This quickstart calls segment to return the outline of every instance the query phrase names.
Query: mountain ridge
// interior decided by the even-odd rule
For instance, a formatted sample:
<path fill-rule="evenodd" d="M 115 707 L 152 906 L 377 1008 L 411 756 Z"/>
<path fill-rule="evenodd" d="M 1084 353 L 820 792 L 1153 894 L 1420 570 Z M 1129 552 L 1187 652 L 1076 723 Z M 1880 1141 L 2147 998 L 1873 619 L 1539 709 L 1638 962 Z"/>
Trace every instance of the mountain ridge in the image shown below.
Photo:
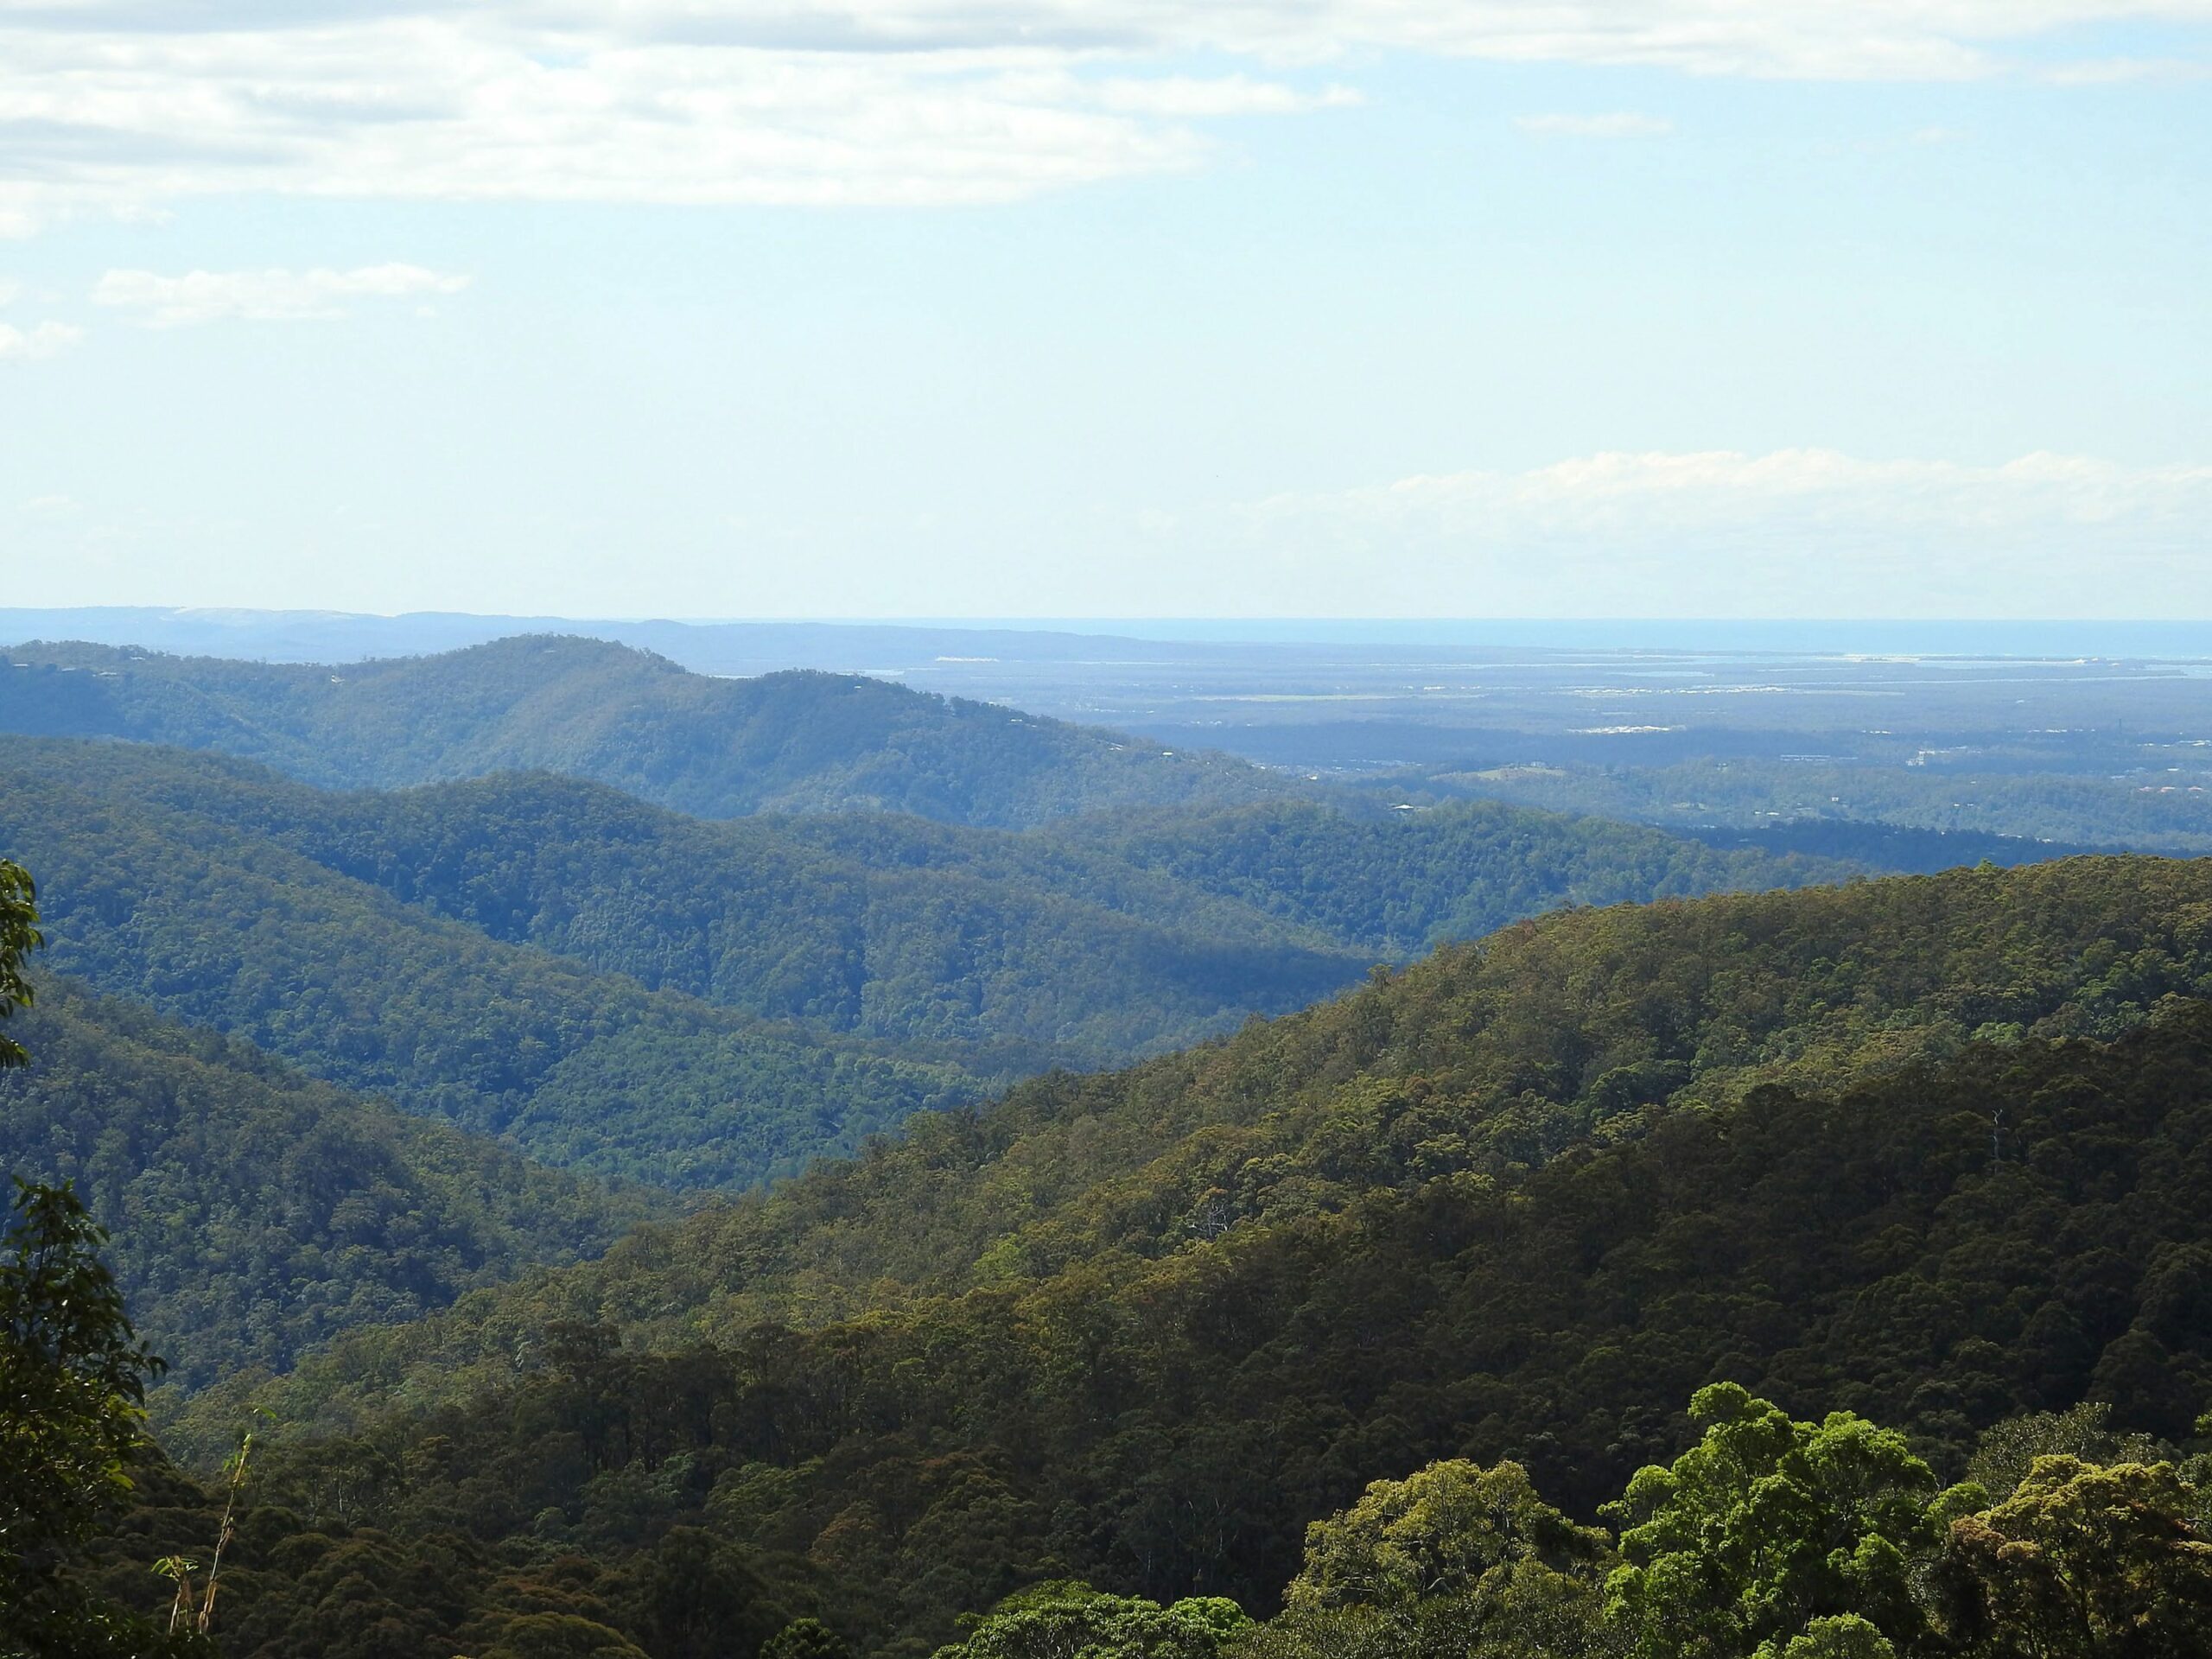
<path fill-rule="evenodd" d="M 1251 799 L 1282 792 L 1289 784 L 1227 755 L 1176 753 L 1135 739 L 852 675 L 794 670 L 740 681 L 693 674 L 648 652 L 575 636 L 518 636 L 436 655 L 330 666 L 173 658 L 124 648 L 38 642 L 13 648 L 0 675 L 0 726 L 31 735 L 124 738 L 240 754 L 327 787 L 390 787 L 538 766 L 594 779 L 696 817 L 724 817 L 765 810 L 893 810 L 951 822 L 1014 828 L 1103 806 Z"/>

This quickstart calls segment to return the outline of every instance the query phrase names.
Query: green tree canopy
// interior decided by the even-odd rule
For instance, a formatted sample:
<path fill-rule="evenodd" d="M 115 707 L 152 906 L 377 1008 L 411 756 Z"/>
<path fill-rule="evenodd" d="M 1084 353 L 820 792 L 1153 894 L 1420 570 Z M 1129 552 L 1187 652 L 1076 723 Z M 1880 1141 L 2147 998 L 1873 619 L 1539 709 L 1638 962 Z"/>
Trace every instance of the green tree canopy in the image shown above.
<path fill-rule="evenodd" d="M 1642 1659 L 1727 1659 L 1783 1654 L 1801 1634 L 1819 1642 L 1843 1637 L 1809 1630 L 1812 1620 L 1853 1613 L 1892 1639 L 1910 1637 L 1923 1621 L 1908 1585 L 1908 1554 L 1925 1540 L 1936 1478 L 1898 1435 L 1848 1413 L 1833 1413 L 1819 1424 L 1797 1421 L 1733 1383 L 1703 1388 L 1692 1400 L 1692 1420 L 1705 1426 L 1701 1440 L 1670 1465 L 1643 1467 L 1611 1511 L 1627 1522 L 1619 1541 L 1624 1561 L 1608 1579 L 1608 1611 Z"/>
<path fill-rule="evenodd" d="M 618 1631 L 601 1623 L 570 1613 L 537 1612 L 515 1615 L 497 1621 L 491 1645 L 482 1649 L 477 1659 L 649 1659 L 649 1656 Z"/>
<path fill-rule="evenodd" d="M 142 1446 L 144 1383 L 160 1364 L 134 1337 L 119 1291 L 99 1253 L 106 1238 L 71 1189 L 17 1181 L 10 1220 L 0 1235 L 0 1656 L 34 1655 L 40 1659 L 147 1653 L 164 1645 L 142 1621 L 87 1594 L 66 1574 L 70 1556 L 92 1537 L 102 1509 L 131 1490 L 128 1467 Z M 24 958 L 41 945 L 34 880 L 20 865 L 0 860 L 0 1019 L 33 1001 Z M 28 1058 L 19 1044 L 0 1037 L 0 1068 L 23 1065 Z"/>
<path fill-rule="evenodd" d="M 1307 1527 L 1303 1568 L 1286 1591 L 1284 1613 L 1243 1648 L 1244 1659 L 1495 1659 L 1530 1652 L 1564 1656 L 1598 1651 L 1603 1640 L 1598 1573 L 1611 1554 L 1604 1531 L 1578 1525 L 1540 1498 L 1522 1465 L 1506 1461 L 1487 1468 L 1465 1459 L 1433 1463 L 1403 1481 L 1375 1481 L 1351 1509 Z"/>
<path fill-rule="evenodd" d="M 83 1538 L 103 1501 L 130 1489 L 125 1466 L 140 1442 L 143 1380 L 159 1364 L 133 1338 L 118 1293 L 97 1254 L 105 1235 L 91 1221 L 72 1190 L 17 1183 L 12 1222 L 0 1242 L 0 1464 L 8 1472 L 0 1487 L 0 1543 L 14 1562 Z"/>
<path fill-rule="evenodd" d="M 1967 1478 L 1999 1500 L 2011 1496 L 2041 1459 L 2054 1456 L 2073 1457 L 2085 1463 L 2153 1463 L 2158 1460 L 2158 1443 L 2145 1433 L 2119 1433 L 2110 1427 L 2111 1405 L 2101 1401 L 2085 1401 L 2063 1412 L 2028 1413 L 1995 1424 L 1982 1434 L 1967 1469 Z"/>
<path fill-rule="evenodd" d="M 160 1366 L 131 1332 L 118 1291 L 98 1253 L 105 1238 L 70 1189 L 18 1183 L 11 1224 L 0 1237 L 0 1609 L 7 1610 L 0 1654 L 66 1659 L 76 1655 L 143 1654 L 163 1645 L 141 1620 L 86 1593 L 67 1572 L 72 1557 L 94 1536 L 103 1511 L 132 1490 L 130 1468 L 142 1452 L 144 1380 Z"/>
<path fill-rule="evenodd" d="M 2099 1659 L 2212 1652 L 2212 1546 L 2190 1522 L 2195 1492 L 2170 1464 L 2097 1465 L 2066 1455 L 2039 1458 L 2009 1500 L 1951 1522 L 1945 1566 L 1967 1587 L 1967 1633 L 1980 1637 L 1992 1659 Z"/>
<path fill-rule="evenodd" d="M 817 1618 L 803 1617 L 791 1621 L 761 1646 L 760 1659 L 853 1659 L 851 1649 L 842 1637 Z"/>
<path fill-rule="evenodd" d="M 975 1624 L 964 1642 L 938 1649 L 937 1659 L 1216 1659 L 1225 1643 L 1251 1624 L 1237 1604 L 1221 1598 L 1190 1598 L 1166 1605 L 1148 1599 L 1108 1595 L 1079 1582 L 1061 1580 L 1037 1586 L 1007 1598 Z"/>
<path fill-rule="evenodd" d="M 1309 1609 L 1362 1605 L 1389 1608 L 1424 1599 L 1474 1594 L 1487 1583 L 1500 1582 L 1521 1562 L 1538 1562 L 1557 1572 L 1603 1557 L 1610 1541 L 1602 1530 L 1577 1525 L 1539 1497 L 1522 1465 L 1506 1461 L 1487 1469 L 1465 1459 L 1433 1464 L 1403 1481 L 1376 1480 L 1351 1509 L 1307 1528 L 1304 1567 L 1285 1593 L 1288 1606 Z"/>
<path fill-rule="evenodd" d="M 24 958 L 44 942 L 38 929 L 35 884 L 29 872 L 15 862 L 0 859 L 0 1021 L 9 1017 L 20 1006 L 29 1006 L 33 1001 L 32 989 L 23 969 Z M 20 1044 L 0 1033 L 0 1067 L 21 1065 L 27 1058 Z"/>
<path fill-rule="evenodd" d="M 1791 1639 L 1781 1650 L 1780 1659 L 1895 1659 L 1896 1648 L 1876 1627 L 1853 1614 L 1819 1618 L 1809 1621 L 1805 1631 Z"/>

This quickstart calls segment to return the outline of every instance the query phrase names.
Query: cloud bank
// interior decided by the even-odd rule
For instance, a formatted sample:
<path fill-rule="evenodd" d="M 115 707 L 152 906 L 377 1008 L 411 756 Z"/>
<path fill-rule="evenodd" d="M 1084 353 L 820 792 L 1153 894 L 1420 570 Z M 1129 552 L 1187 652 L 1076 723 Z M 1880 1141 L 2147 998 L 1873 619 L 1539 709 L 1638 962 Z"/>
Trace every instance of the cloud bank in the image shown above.
<path fill-rule="evenodd" d="M 1992 532 L 2044 524 L 2158 526 L 2201 536 L 2212 530 L 2212 466 L 2128 467 L 2111 461 L 2038 452 L 1999 465 L 1979 467 L 1938 460 L 1868 460 L 1823 448 L 1792 448 L 1757 455 L 1734 451 L 1666 453 L 1605 452 L 1520 472 L 1469 471 L 1411 476 L 1391 483 L 1334 493 L 1279 496 L 1251 509 L 1262 516 L 1322 519 L 1437 534 L 1578 538 L 1656 530 L 1713 531 L 1788 518 L 1802 526 L 1846 533 L 1914 524 Z"/>
<path fill-rule="evenodd" d="M 2070 28 L 2126 21 L 2212 23 L 2212 0 L 28 0 L 0 10 L 0 227 L 25 232 L 59 213 L 137 210 L 203 193 L 273 192 L 353 197 L 834 204 L 991 202 L 1114 176 L 1190 168 L 1210 152 L 1210 122 L 1346 102 L 1344 89 L 1311 84 L 1319 65 L 1375 50 L 1535 62 L 1655 66 L 1703 75 L 1959 79 L 2007 73 L 2027 48 Z M 1177 62 L 1224 57 L 1247 67 L 1209 77 L 1165 74 Z"/>
<path fill-rule="evenodd" d="M 1233 534 L 1262 554 L 1313 571 L 1361 568 L 1370 592 L 1449 613 L 1661 615 L 1984 613 L 1994 594 L 2018 614 L 2146 614 L 2178 604 L 2202 614 L 2212 603 L 2212 465 L 2132 466 L 2091 457 L 2034 453 L 1997 465 L 1859 458 L 1826 448 L 1770 452 L 1601 453 L 1530 469 L 1429 474 L 1335 493 L 1281 495 L 1238 507 Z"/>

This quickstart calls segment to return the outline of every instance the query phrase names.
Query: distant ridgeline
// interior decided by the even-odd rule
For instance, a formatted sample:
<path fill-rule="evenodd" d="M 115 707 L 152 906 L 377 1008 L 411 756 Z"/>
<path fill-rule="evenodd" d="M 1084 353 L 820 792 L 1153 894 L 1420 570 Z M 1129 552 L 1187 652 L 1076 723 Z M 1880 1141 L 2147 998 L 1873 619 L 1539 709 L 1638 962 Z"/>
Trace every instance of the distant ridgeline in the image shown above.
<path fill-rule="evenodd" d="M 130 649 L 80 645 L 16 646 L 0 654 L 0 729 L 41 735 L 118 738 L 236 754 L 327 787 L 388 787 L 537 767 L 607 783 L 661 805 L 712 818 L 773 810 L 892 810 L 952 823 L 1019 828 L 1070 813 L 1125 806 L 1242 802 L 1282 793 L 1284 785 L 1267 772 L 1225 755 L 1173 753 L 1121 735 L 854 676 L 800 671 L 739 680 L 693 674 L 651 652 L 575 636 L 521 636 L 436 656 L 327 667 L 168 657 Z"/>
<path fill-rule="evenodd" d="M 1033 1079 L 986 1109 L 926 1115 L 861 1157 L 627 1238 L 599 1261 L 465 1295 L 446 1313 L 336 1341 L 276 1384 L 203 1389 L 171 1423 L 173 1446 L 207 1456 L 259 1404 L 281 1422 L 232 1614 L 245 1653 L 287 1653 L 326 1624 L 420 1630 L 423 1647 L 556 1606 L 656 1656 L 692 1653 L 661 1619 L 680 1581 L 720 1599 L 721 1641 L 743 1659 L 790 1613 L 818 1611 L 862 1649 L 917 1656 L 1020 1586 L 1065 1577 L 1160 1599 L 1221 1594 L 1266 1614 L 1296 1573 L 1327 1576 L 1306 1524 L 1438 1459 L 1518 1460 L 1544 1495 L 1581 1520 L 1695 1439 L 1684 1407 L 1705 1384 L 1732 1380 L 1806 1418 L 1848 1408 L 1904 1433 L 1902 1442 L 1840 1437 L 1784 1471 L 1836 1513 L 1781 1503 L 1759 1525 L 1818 1533 L 1781 1602 L 1713 1588 L 1724 1631 L 1862 1611 L 1902 1645 L 1839 1627 L 1789 1656 L 2121 1652 L 2125 1648 L 1993 1645 L 1986 1617 L 2039 1618 L 1972 1575 L 2101 1492 L 2134 1491 L 2143 1550 L 2109 1568 L 2158 1630 L 2199 1628 L 2191 1493 L 2167 1475 L 2035 1474 L 2019 1510 L 2001 1510 L 2038 1449 L 2137 1459 L 2192 1450 L 2212 1382 L 2212 866 L 2126 856 L 1548 915 L 1385 976 L 1336 1001 L 1115 1074 Z M 1448 1472 L 1427 1525 L 1554 1528 L 1501 1483 L 1451 1509 Z M 1553 1643 L 1508 1601 L 1461 1604 L 1437 1640 L 1495 1617 L 1495 1654 L 1613 1650 Z M 1709 1429 L 1783 1459 L 1789 1424 L 1726 1390 L 1701 1407 Z M 1325 1621 L 1292 1627 L 1287 1653 L 1392 1653 L 1390 1630 Z M 183 1482 L 154 1483 L 131 1538 L 164 1542 L 204 1511 Z M 1726 1494 L 1661 1480 L 1630 1488 L 1629 1522 Z M 1560 1573 L 1612 1548 L 1554 1530 L 1514 1534 Z M 2086 1398 L 2112 1402 L 2109 1430 L 2094 1416 L 1995 1428 L 2023 1411 L 2063 1412 Z M 1900 1541 L 1838 1558 L 1828 1522 Z M 1976 1452 L 1981 1493 L 1927 1508 Z M 1621 1544 L 1648 1563 L 1665 1529 Z M 1130 1659 L 1214 1651 L 1135 1644 Z"/>
<path fill-rule="evenodd" d="M 35 643 L 0 649 L 0 732 L 134 741 L 232 753 L 324 786 L 383 788 L 539 768 L 606 783 L 656 804 L 703 817 L 850 810 L 906 813 L 951 823 L 1024 829 L 1078 815 L 1154 808 L 1201 809 L 1287 798 L 1345 798 L 1330 785 L 1232 758 L 843 673 L 790 671 L 738 680 L 695 673 L 648 651 L 572 635 L 513 636 L 436 655 L 320 666 L 167 656 L 130 646 Z M 2086 850 L 2212 851 L 2207 797 L 2179 778 L 2055 772 L 2032 745 L 2018 753 L 1967 751 L 1936 767 L 1736 755 L 1618 764 L 1468 767 L 1465 755 L 1348 786 L 1370 804 L 1486 798 L 1703 833 L 1721 825 L 1724 842 L 1847 861 L 1870 868 L 1917 872 L 1989 858 L 2005 865 Z M 1448 741 L 1481 751 L 1502 734 L 1471 728 Z"/>

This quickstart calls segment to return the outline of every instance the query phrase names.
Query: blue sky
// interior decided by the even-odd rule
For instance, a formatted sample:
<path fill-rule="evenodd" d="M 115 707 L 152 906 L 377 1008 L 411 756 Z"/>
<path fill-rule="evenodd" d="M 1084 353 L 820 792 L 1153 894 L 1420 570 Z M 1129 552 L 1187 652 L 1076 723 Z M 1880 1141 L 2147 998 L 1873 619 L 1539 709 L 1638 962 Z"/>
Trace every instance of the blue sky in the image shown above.
<path fill-rule="evenodd" d="M 0 12 L 0 560 L 12 604 L 161 603 L 690 616 L 1456 615 L 2212 616 L 2212 3 L 1720 4 L 1718 0 L 1164 3 L 758 5 L 199 3 L 78 3 Z"/>

